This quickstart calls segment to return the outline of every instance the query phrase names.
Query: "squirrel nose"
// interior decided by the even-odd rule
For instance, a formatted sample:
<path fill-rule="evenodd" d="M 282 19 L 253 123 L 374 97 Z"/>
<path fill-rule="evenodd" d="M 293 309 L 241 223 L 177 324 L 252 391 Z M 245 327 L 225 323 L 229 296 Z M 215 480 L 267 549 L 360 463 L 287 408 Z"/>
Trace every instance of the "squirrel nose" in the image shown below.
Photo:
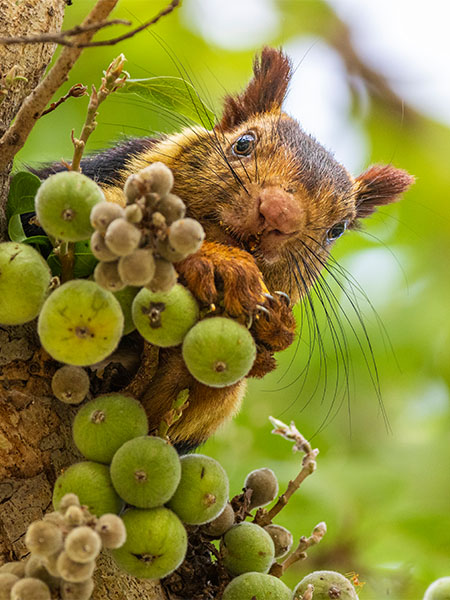
<path fill-rule="evenodd" d="M 266 227 L 265 230 L 277 230 L 282 233 L 287 234 L 294 233 L 300 229 L 304 218 L 304 213 L 298 200 L 291 194 L 278 187 L 267 187 L 262 190 L 259 195 L 260 204 L 259 207 L 260 214 L 264 217 Z"/>

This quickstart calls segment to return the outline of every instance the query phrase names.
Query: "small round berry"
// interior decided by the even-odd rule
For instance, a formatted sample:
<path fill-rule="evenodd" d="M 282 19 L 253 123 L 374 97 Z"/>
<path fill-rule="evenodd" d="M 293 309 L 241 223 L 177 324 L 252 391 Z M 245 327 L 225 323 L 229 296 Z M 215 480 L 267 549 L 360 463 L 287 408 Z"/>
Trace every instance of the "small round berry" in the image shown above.
<path fill-rule="evenodd" d="M 124 209 L 118 204 L 107 201 L 101 201 L 92 208 L 90 215 L 90 221 L 92 226 L 99 232 L 105 232 L 110 223 L 115 219 L 124 217 Z"/>
<path fill-rule="evenodd" d="M 66 493 L 60 500 L 58 507 L 60 513 L 65 514 L 68 509 L 72 506 L 80 507 L 81 505 L 78 496 L 74 493 Z"/>
<path fill-rule="evenodd" d="M 52 590 L 56 590 L 59 586 L 59 579 L 51 575 L 46 568 L 44 563 L 44 559 L 33 554 L 31 554 L 28 559 L 26 563 L 25 570 L 25 577 L 32 577 L 38 579 L 42 581 Z M 1 593 L 0 595 L 0 600 L 1 600 Z M 1 583 L 0 586 L 1 589 Z"/>
<path fill-rule="evenodd" d="M 135 204 L 129 204 L 125 209 L 125 217 L 128 222 L 135 224 L 141 221 L 143 217 L 143 213 L 141 208 L 138 204 L 134 203 Z"/>
<path fill-rule="evenodd" d="M 169 292 L 175 285 L 177 283 L 178 275 L 172 263 L 162 258 L 156 257 L 154 258 L 155 270 L 152 280 L 146 286 L 151 292 Z"/>
<path fill-rule="evenodd" d="M 202 527 L 202 531 L 209 536 L 216 538 L 220 537 L 234 525 L 235 521 L 235 514 L 233 509 L 230 503 L 227 503 L 223 511 L 214 519 Z"/>
<path fill-rule="evenodd" d="M 19 577 L 11 573 L 0 572 L 0 600 L 10 600 L 10 594 L 11 590 L 15 583 L 19 581 Z"/>
<path fill-rule="evenodd" d="M 117 260 L 118 258 L 117 254 L 116 254 L 109 249 L 105 242 L 104 235 L 98 231 L 95 231 L 92 235 L 90 239 L 90 244 L 91 250 L 94 256 L 99 260 L 103 262 L 112 262 Z"/>
<path fill-rule="evenodd" d="M 302 579 L 297 585 L 294 590 L 293 600 L 301 600 L 309 584 L 313 586 L 314 590 L 313 596 L 314 600 L 328 600 L 331 598 L 337 598 L 340 600 L 359 600 L 355 589 L 349 580 L 343 575 L 337 572 L 324 570 L 322 571 L 315 571 Z"/>
<path fill-rule="evenodd" d="M 162 162 L 156 162 L 139 171 L 138 175 L 145 183 L 147 193 L 154 193 L 162 197 L 168 194 L 172 188 L 174 183 L 174 178 L 171 170 Z"/>
<path fill-rule="evenodd" d="M 71 365 L 65 365 L 56 371 L 53 376 L 51 384 L 54 395 L 63 402 L 69 404 L 79 404 L 84 400 L 89 390 L 90 382 L 88 374 L 83 368 Z"/>
<path fill-rule="evenodd" d="M 274 472 L 268 468 L 262 468 L 253 471 L 247 475 L 244 485 L 244 487 L 252 489 L 252 494 L 250 500 L 250 509 L 251 509 L 263 506 L 274 500 L 278 493 L 278 481 Z"/>
<path fill-rule="evenodd" d="M 58 526 L 51 522 L 42 520 L 33 522 L 28 528 L 25 537 L 25 543 L 28 549 L 36 555 L 41 556 L 48 556 L 60 550 L 63 545 L 63 538 L 62 531 Z"/>
<path fill-rule="evenodd" d="M 201 246 L 205 237 L 205 233 L 200 223 L 194 219 L 188 218 L 176 220 L 170 227 L 168 234 L 168 240 L 171 246 L 178 252 L 186 256 L 197 252 Z"/>
<path fill-rule="evenodd" d="M 179 251 L 174 248 L 170 243 L 169 238 L 163 239 L 158 239 L 155 245 L 155 249 L 158 255 L 163 258 L 172 263 L 176 263 L 181 261 L 188 256 L 188 253 Z"/>
<path fill-rule="evenodd" d="M 82 508 L 78 506 L 69 506 L 65 512 L 64 516 L 65 524 L 71 527 L 78 527 L 84 523 L 85 519 L 85 514 Z"/>
<path fill-rule="evenodd" d="M 64 548 L 69 558 L 75 562 L 83 563 L 87 563 L 95 560 L 101 550 L 102 545 L 100 537 L 94 530 L 87 526 L 78 526 L 67 534 L 64 544 Z"/>
<path fill-rule="evenodd" d="M 197 454 L 181 456 L 181 479 L 175 493 L 167 504 L 179 517 L 185 523 L 195 525 L 207 523 L 217 517 L 223 510 L 228 500 L 229 484 L 227 475 L 220 463 L 208 456 Z"/>
<path fill-rule="evenodd" d="M 168 292 L 161 292 L 153 293 L 146 288 L 142 288 L 133 301 L 132 310 L 133 320 L 140 334 L 148 341 L 153 344 L 164 347 L 174 346 L 180 344 L 188 331 L 197 322 L 199 315 L 199 308 L 195 299 L 188 289 L 177 284 Z"/>
<path fill-rule="evenodd" d="M 450 596 L 450 577 L 446 576 L 448 577 L 443 577 L 436 580 L 428 587 L 422 600 L 447 600 Z"/>
<path fill-rule="evenodd" d="M 11 590 L 11 600 L 51 600 L 51 594 L 47 585 L 42 581 L 38 579 L 30 577 L 26 577 L 15 583 Z"/>
<path fill-rule="evenodd" d="M 92 577 L 95 569 L 95 561 L 80 563 L 72 560 L 69 556 L 66 551 L 62 551 L 59 556 L 56 563 L 57 568 L 60 575 L 64 580 L 71 582 L 82 582 Z"/>
<path fill-rule="evenodd" d="M 274 545 L 271 537 L 264 529 L 255 523 L 245 522 L 241 522 L 230 529 L 225 533 L 221 541 L 221 552 L 223 563 L 227 570 L 234 576 L 247 572 L 255 572 L 267 573 L 274 560 Z"/>
<path fill-rule="evenodd" d="M 274 576 L 256 572 L 248 572 L 233 578 L 224 591 L 222 600 L 291 600 L 292 596 L 292 592 L 281 580 Z"/>
<path fill-rule="evenodd" d="M 8 562 L 0 566 L 0 573 L 10 573 L 20 578 L 25 577 L 25 569 L 26 563 L 23 561 L 11 561 L 13 562 Z"/>
<path fill-rule="evenodd" d="M 99 186 L 92 180 L 78 172 L 67 171 L 55 174 L 47 178 L 41 185 L 36 195 L 35 202 L 37 216 L 40 224 L 47 233 L 58 239 L 71 242 L 86 240 L 91 236 L 93 229 L 90 220 L 90 213 L 94 206 L 104 200 L 104 196 Z"/>
<path fill-rule="evenodd" d="M 118 260 L 113 262 L 99 262 L 95 268 L 94 273 L 94 278 L 97 284 L 106 290 L 113 292 L 119 291 L 127 285 L 121 279 L 118 268 Z"/>
<path fill-rule="evenodd" d="M 16 325 L 31 321 L 38 315 L 49 290 L 51 275 L 49 267 L 41 255 L 29 245 L 12 242 L 0 243 L 0 323 L 6 325 Z"/>
<path fill-rule="evenodd" d="M 81 582 L 76 582 L 62 581 L 60 589 L 61 597 L 62 600 L 90 600 L 94 589 L 94 582 L 92 578 L 90 578 Z"/>
<path fill-rule="evenodd" d="M 284 556 L 289 552 L 292 547 L 293 543 L 293 537 L 291 532 L 285 528 L 281 526 L 275 524 L 271 524 L 264 527 L 271 537 L 274 543 L 275 551 L 275 558 L 280 558 Z"/>
<path fill-rule="evenodd" d="M 126 537 L 126 529 L 122 519 L 116 515 L 112 514 L 104 514 L 97 521 L 95 529 L 101 539 L 103 546 L 108 549 L 119 548 L 125 543 Z"/>
<path fill-rule="evenodd" d="M 152 250 L 140 248 L 128 255 L 121 257 L 118 264 L 118 271 L 122 282 L 129 286 L 143 286 L 148 284 L 154 276 L 155 270 L 155 265 Z"/>
<path fill-rule="evenodd" d="M 138 246 L 141 239 L 141 231 L 136 226 L 129 222 L 124 218 L 120 218 L 113 221 L 108 227 L 105 234 L 105 243 L 110 250 L 119 256 L 124 256 L 134 251 Z"/>
<path fill-rule="evenodd" d="M 175 221 L 184 217 L 186 211 L 186 207 L 184 203 L 177 195 L 170 193 L 158 202 L 156 206 L 156 210 L 164 216 L 167 224 L 170 225 Z"/>

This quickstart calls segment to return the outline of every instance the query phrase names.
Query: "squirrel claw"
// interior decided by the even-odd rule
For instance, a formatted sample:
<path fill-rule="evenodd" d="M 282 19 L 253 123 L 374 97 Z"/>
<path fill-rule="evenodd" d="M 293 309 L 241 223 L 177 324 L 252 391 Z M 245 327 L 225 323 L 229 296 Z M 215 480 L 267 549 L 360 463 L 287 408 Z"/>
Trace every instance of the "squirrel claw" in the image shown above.
<path fill-rule="evenodd" d="M 269 293 L 263 293 L 262 295 L 267 299 L 271 301 L 275 300 L 274 296 Z"/>
<path fill-rule="evenodd" d="M 282 297 L 286 302 L 289 307 L 291 305 L 291 301 L 289 295 L 282 291 L 275 291 L 274 293 Z"/>
<path fill-rule="evenodd" d="M 258 311 L 264 312 L 269 318 L 270 316 L 270 311 L 265 307 L 259 304 L 255 306 Z M 266 296 L 267 296 L 267 294 L 263 294 Z"/>

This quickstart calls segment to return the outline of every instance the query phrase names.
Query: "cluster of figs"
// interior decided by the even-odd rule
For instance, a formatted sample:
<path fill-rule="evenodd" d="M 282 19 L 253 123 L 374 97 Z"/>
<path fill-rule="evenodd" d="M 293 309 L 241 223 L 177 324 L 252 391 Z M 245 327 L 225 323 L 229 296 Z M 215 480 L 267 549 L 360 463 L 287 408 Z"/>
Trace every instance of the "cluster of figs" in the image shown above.
<path fill-rule="evenodd" d="M 103 360 L 115 350 L 122 336 L 136 329 L 150 343 L 163 347 L 183 344 L 182 351 L 187 368 L 196 379 L 207 386 L 221 387 L 231 385 L 248 374 L 256 356 L 255 343 L 247 328 L 231 318 L 206 314 L 188 289 L 177 282 L 177 274 L 174 264 L 199 250 L 204 239 L 204 231 L 196 220 L 185 217 L 186 208 L 182 200 L 171 191 L 174 182 L 172 172 L 162 163 L 154 163 L 128 178 L 123 190 L 124 206 L 105 200 L 102 190 L 95 182 L 80 173 L 68 171 L 54 174 L 42 183 L 35 198 L 35 209 L 39 223 L 53 242 L 62 261 L 71 243 L 90 239 L 91 251 L 98 261 L 91 279 L 71 279 L 61 284 L 53 278 L 48 265 L 38 251 L 25 243 L 7 242 L 0 244 L 0 323 L 6 325 L 22 324 L 38 317 L 38 332 L 42 346 L 55 360 L 69 365 L 88 366 Z"/>

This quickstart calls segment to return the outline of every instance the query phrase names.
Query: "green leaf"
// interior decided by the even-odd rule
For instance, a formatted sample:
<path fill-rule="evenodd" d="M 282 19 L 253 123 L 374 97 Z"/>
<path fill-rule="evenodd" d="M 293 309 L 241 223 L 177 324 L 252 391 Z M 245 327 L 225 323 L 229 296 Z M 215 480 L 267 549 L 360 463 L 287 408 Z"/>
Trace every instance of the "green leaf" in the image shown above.
<path fill-rule="evenodd" d="M 21 171 L 14 175 L 11 181 L 6 210 L 8 220 L 14 215 L 35 211 L 34 210 L 34 198 L 41 183 L 40 179 L 36 176 L 26 171 Z"/>
<path fill-rule="evenodd" d="M 98 261 L 91 252 L 89 241 L 75 242 L 74 253 L 74 261 L 73 278 L 85 278 L 91 275 Z M 47 262 L 52 272 L 53 276 L 61 276 L 61 265 L 59 257 L 52 251 L 48 257 Z"/>
<path fill-rule="evenodd" d="M 214 114 L 211 110 L 200 97 L 191 83 L 180 78 L 168 76 L 164 77 L 160 76 L 146 79 L 130 79 L 125 84 L 117 93 L 132 93 L 137 95 L 152 104 L 186 117 L 192 121 L 200 124 L 209 129 L 213 128 L 216 120 Z"/>
<path fill-rule="evenodd" d="M 15 242 L 23 242 L 26 238 L 25 232 L 24 232 L 22 224 L 20 217 L 20 214 L 13 214 L 9 221 L 8 226 L 8 235 L 10 239 Z"/>

